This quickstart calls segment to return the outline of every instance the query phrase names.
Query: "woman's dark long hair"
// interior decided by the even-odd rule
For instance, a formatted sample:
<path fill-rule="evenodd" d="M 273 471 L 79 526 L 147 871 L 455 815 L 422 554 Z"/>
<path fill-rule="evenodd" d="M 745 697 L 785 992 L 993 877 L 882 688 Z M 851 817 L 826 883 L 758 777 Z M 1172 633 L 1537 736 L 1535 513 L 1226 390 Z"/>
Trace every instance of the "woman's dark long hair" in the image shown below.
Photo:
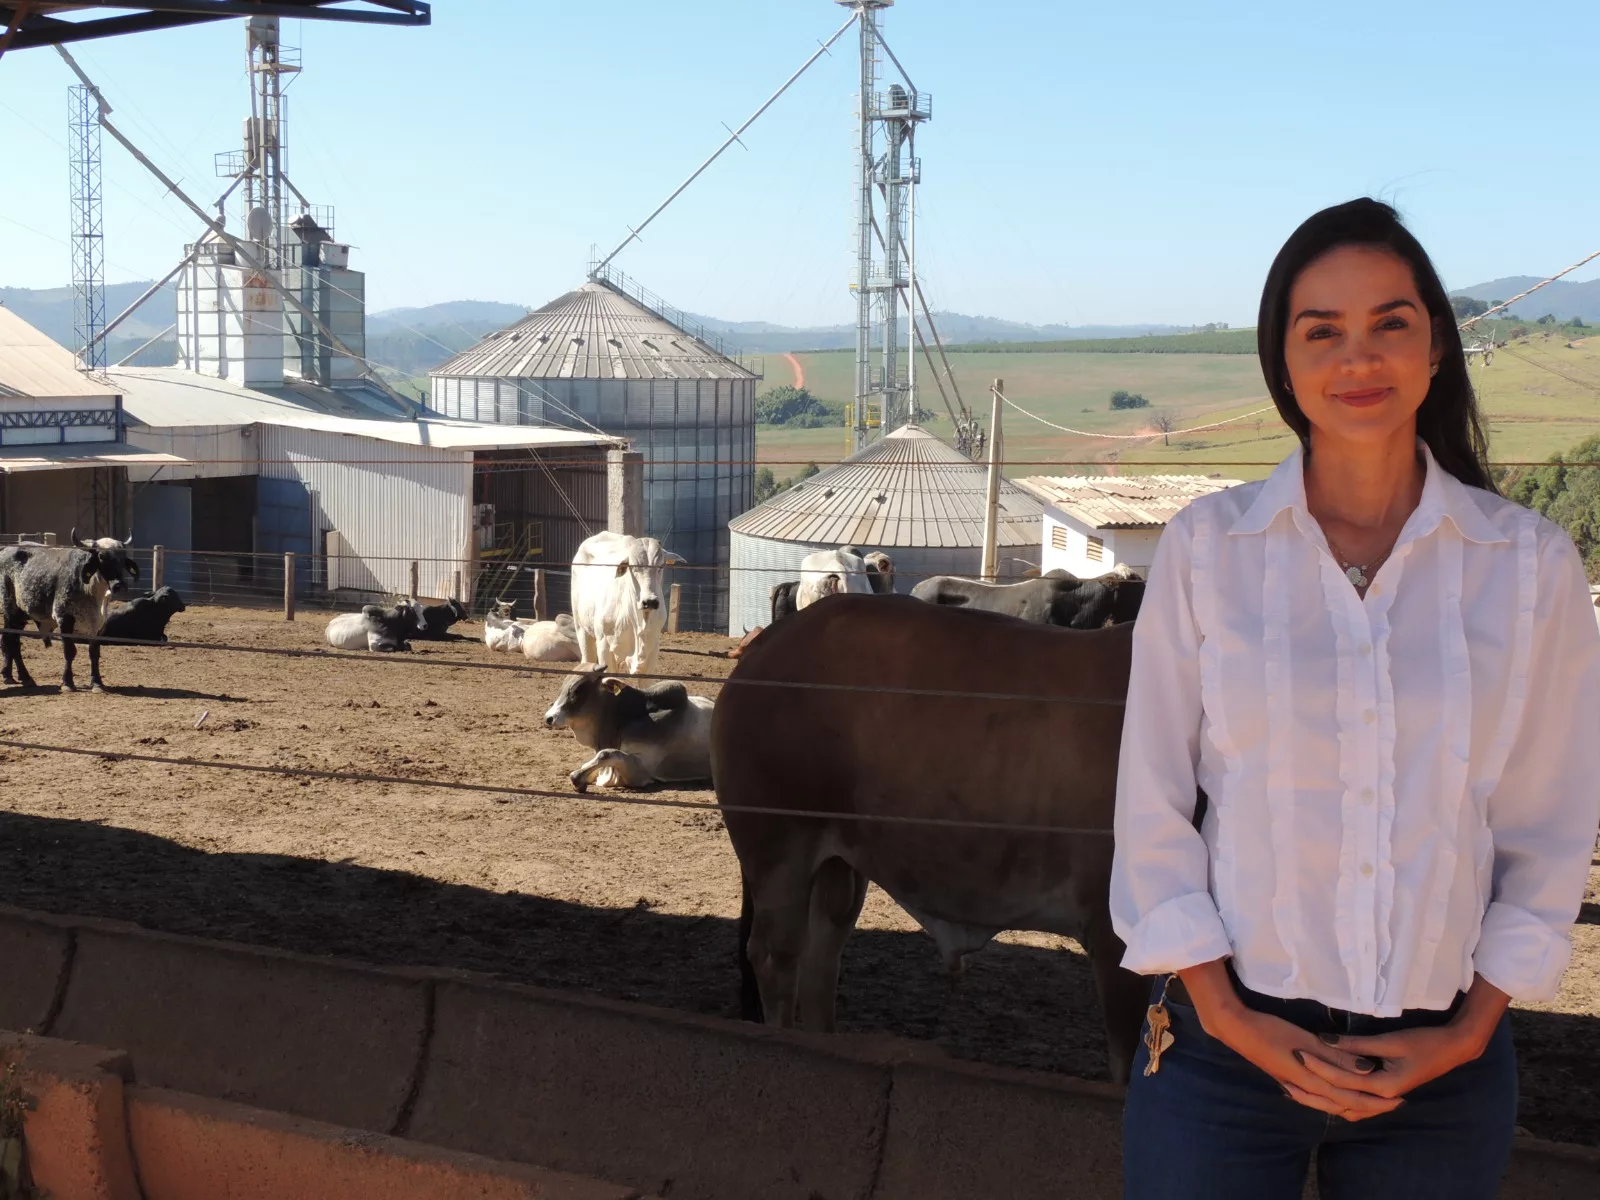
<path fill-rule="evenodd" d="M 1285 351 L 1291 287 L 1307 266 L 1331 250 L 1349 245 L 1387 248 L 1408 264 L 1443 351 L 1438 370 L 1417 415 L 1418 433 L 1441 467 L 1463 483 L 1496 492 L 1487 464 L 1487 443 L 1468 372 L 1460 335 L 1446 291 L 1426 251 L 1402 223 L 1393 207 L 1373 199 L 1361 198 L 1316 212 L 1295 230 L 1274 259 L 1263 290 L 1258 319 L 1258 353 L 1269 392 L 1281 416 L 1305 444 L 1309 442 L 1310 424 L 1289 388 Z"/>

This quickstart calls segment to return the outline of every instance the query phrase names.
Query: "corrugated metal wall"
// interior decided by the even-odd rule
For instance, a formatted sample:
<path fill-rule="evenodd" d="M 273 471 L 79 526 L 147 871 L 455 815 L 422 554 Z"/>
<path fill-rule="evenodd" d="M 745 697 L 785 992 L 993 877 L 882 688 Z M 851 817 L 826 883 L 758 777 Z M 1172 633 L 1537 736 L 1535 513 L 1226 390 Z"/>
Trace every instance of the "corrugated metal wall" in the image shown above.
<path fill-rule="evenodd" d="M 645 531 L 699 569 L 675 573 L 683 586 L 683 628 L 720 631 L 728 625 L 729 522 L 753 505 L 755 442 L 754 405 L 758 379 L 641 379 L 637 380 L 433 378 L 431 406 L 444 416 L 509 424 L 543 424 L 576 429 L 596 428 L 628 439 L 645 457 Z"/>
<path fill-rule="evenodd" d="M 167 465 L 159 467 L 129 467 L 128 478 L 136 485 L 152 479 L 164 481 L 256 475 L 256 438 L 243 436 L 250 426 L 169 427 L 159 428 L 129 426 L 126 432 L 126 444 L 140 449 L 168 453 L 189 460 L 192 465 Z"/>
<path fill-rule="evenodd" d="M 729 636 L 740 637 L 750 629 L 770 622 L 770 590 L 777 583 L 798 578 L 800 561 L 815 550 L 839 548 L 758 538 L 736 533 L 731 536 L 731 595 L 728 628 Z M 978 577 L 982 569 L 981 548 L 898 548 L 889 546 L 863 545 L 857 547 L 860 551 L 883 550 L 895 561 L 896 592 L 905 594 L 926 577 L 944 574 Z M 1039 552 L 1033 547 L 1003 549 L 997 569 L 1002 581 L 1015 581 L 1036 565 L 1016 553 L 1034 557 Z"/>
<path fill-rule="evenodd" d="M 325 531 L 337 529 L 358 561 L 340 564 L 341 585 L 372 593 L 403 593 L 409 589 L 409 563 L 419 561 L 420 589 L 429 598 L 449 595 L 455 570 L 470 577 L 466 555 L 470 537 L 473 453 L 397 444 L 358 436 L 263 425 L 260 429 L 261 476 L 301 480 L 311 493 L 316 546 L 323 546 Z"/>

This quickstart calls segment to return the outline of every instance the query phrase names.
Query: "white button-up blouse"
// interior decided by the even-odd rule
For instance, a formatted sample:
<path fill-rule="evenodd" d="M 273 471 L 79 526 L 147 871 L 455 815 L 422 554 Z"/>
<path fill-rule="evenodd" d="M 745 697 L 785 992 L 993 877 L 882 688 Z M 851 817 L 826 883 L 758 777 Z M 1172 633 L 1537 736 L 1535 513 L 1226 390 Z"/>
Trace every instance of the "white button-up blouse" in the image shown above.
<path fill-rule="evenodd" d="M 1447 1007 L 1477 972 L 1516 999 L 1551 999 L 1570 956 L 1568 934 L 1582 899 L 1600 818 L 1600 635 L 1579 556 L 1563 530 L 1529 510 L 1453 479 L 1425 451 L 1426 478 L 1420 502 L 1363 600 L 1339 568 L 1306 504 L 1301 454 L 1297 451 L 1266 480 L 1195 500 L 1168 526 L 1158 546 L 1136 630 L 1117 791 L 1111 913 L 1133 972 L 1168 972 L 1231 955 L 1240 980 L 1252 990 L 1380 1016 Z M 1210 800 L 1199 830 L 1193 825 L 1197 784 Z"/>

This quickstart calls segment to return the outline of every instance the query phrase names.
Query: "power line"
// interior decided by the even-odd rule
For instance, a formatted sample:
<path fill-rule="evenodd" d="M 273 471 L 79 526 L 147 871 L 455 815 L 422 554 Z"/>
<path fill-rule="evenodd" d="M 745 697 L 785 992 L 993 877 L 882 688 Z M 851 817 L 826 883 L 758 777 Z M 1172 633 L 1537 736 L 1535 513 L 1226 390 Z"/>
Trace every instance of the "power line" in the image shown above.
<path fill-rule="evenodd" d="M 1558 376 L 1570 382 L 1595 392 L 1600 392 L 1600 381 L 1588 380 L 1572 375 L 1551 364 L 1521 353 L 1508 345 L 1500 348 L 1503 352 Z"/>
<path fill-rule="evenodd" d="M 1220 421 L 1183 429 L 1157 430 L 1149 433 L 1129 434 L 1101 433 L 1079 430 L 1057 424 L 1022 407 L 1003 393 L 997 393 L 1002 401 L 1018 412 L 1040 423 L 1062 432 L 1078 436 L 1112 440 L 1148 440 L 1152 438 L 1184 434 L 1220 427 L 1268 412 L 1276 411 L 1276 405 L 1261 408 Z"/>

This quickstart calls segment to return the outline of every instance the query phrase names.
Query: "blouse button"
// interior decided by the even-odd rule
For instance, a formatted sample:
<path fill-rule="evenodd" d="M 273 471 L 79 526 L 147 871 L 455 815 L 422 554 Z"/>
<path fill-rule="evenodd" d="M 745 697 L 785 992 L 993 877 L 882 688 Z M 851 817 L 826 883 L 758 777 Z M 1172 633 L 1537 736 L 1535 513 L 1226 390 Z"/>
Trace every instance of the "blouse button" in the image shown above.
<path fill-rule="evenodd" d="M 1362 789 L 1361 794 L 1361 798 L 1364 802 L 1369 804 L 1373 802 L 1375 794 L 1373 788 L 1369 786 Z"/>
<path fill-rule="evenodd" d="M 1366 709 L 1363 714 L 1363 718 L 1364 722 L 1370 725 L 1376 722 L 1376 715 L 1375 711 L 1371 709 Z"/>
<path fill-rule="evenodd" d="M 1372 647 L 1369 643 L 1363 643 L 1359 648 L 1359 653 L 1363 656 L 1371 655 Z"/>
<path fill-rule="evenodd" d="M 1366 877 L 1370 877 L 1373 875 L 1374 871 L 1372 864 L 1368 863 L 1363 863 L 1360 869 L 1363 876 Z"/>

